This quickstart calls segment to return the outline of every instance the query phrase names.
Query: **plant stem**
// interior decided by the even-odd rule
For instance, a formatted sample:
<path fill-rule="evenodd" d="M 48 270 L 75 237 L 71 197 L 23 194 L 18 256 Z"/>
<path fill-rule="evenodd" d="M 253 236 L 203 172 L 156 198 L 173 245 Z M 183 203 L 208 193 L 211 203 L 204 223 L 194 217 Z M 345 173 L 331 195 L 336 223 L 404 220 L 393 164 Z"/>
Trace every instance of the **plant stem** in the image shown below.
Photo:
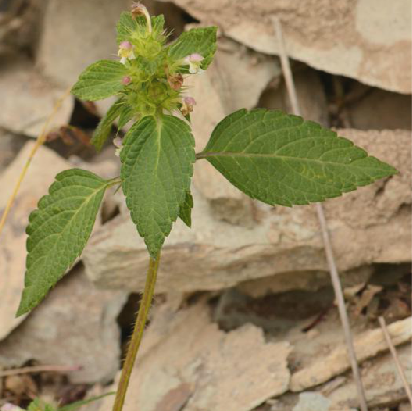
<path fill-rule="evenodd" d="M 116 394 L 113 411 L 122 411 L 126 394 L 128 387 L 130 378 L 142 338 L 148 314 L 153 297 L 160 257 L 160 251 L 156 259 L 156 260 L 150 258 L 149 269 L 148 267 L 146 282 L 135 325 L 123 367 L 121 376 Z"/>

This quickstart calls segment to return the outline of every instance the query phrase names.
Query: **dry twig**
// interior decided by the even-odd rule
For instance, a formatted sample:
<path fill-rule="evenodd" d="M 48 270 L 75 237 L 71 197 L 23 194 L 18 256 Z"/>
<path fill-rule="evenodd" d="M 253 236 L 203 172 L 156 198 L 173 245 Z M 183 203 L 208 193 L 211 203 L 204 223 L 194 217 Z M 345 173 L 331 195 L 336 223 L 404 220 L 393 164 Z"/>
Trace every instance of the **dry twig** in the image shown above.
<path fill-rule="evenodd" d="M 411 388 L 408 382 L 406 377 L 405 372 L 401 364 L 396 350 L 392 341 L 391 337 L 387 328 L 385 319 L 383 317 L 379 317 L 379 322 L 389 348 L 392 355 L 398 371 L 400 377 L 404 386 L 407 396 L 412 407 L 412 393 Z"/>
<path fill-rule="evenodd" d="M 326 221 L 322 205 L 318 202 L 316 206 L 318 217 L 321 228 L 324 245 L 332 282 L 336 297 L 340 316 L 345 336 L 349 358 L 356 383 L 361 410 L 366 411 L 368 410 L 365 393 L 360 374 L 355 352 L 352 333 L 350 327 L 339 276 L 336 265 Z M 279 18 L 273 18 L 274 26 L 279 46 L 279 53 L 281 61 L 282 69 L 292 109 L 295 115 L 300 115 L 300 110 L 289 61 L 284 42 L 281 24 Z"/>
<path fill-rule="evenodd" d="M 31 366 L 29 367 L 24 367 L 16 369 L 4 370 L 6 371 L 0 371 L 0 378 L 6 377 L 23 374 L 29 374 L 45 372 L 60 372 L 64 373 L 82 370 L 80 366 Z"/>

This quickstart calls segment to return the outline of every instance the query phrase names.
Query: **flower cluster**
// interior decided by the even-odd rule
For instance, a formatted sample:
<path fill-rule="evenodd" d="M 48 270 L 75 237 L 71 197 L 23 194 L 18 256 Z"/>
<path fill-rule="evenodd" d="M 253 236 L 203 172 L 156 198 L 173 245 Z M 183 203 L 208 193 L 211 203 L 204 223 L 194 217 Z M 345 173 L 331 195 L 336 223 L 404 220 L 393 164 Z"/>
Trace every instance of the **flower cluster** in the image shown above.
<path fill-rule="evenodd" d="M 174 59 L 167 53 L 168 48 L 165 44 L 167 36 L 163 28 L 163 17 L 151 17 L 146 7 L 139 3 L 133 3 L 129 17 L 127 33 L 119 39 L 118 55 L 121 63 L 126 67 L 127 73 L 122 79 L 122 83 L 125 87 L 122 93 L 127 102 L 132 108 L 137 118 L 162 112 L 170 113 L 179 111 L 187 118 L 193 110 L 193 107 L 196 103 L 193 98 L 186 95 L 187 89 L 184 85 L 184 80 L 188 75 L 200 73 L 204 57 L 197 53 L 188 55 L 184 58 Z"/>

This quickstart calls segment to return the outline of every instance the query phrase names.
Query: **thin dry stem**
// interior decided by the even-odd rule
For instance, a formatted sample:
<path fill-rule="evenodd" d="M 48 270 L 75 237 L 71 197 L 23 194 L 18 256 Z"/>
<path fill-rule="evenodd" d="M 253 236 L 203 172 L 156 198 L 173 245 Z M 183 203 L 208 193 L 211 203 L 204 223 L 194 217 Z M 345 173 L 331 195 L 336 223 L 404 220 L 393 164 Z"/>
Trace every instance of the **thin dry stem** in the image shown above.
<path fill-rule="evenodd" d="M 400 362 L 399 357 L 393 343 L 387 327 L 385 319 L 383 317 L 379 317 L 379 322 L 391 353 L 397 368 L 399 376 L 401 379 L 403 384 L 409 401 L 412 407 L 412 391 L 410 386 L 407 380 L 405 372 Z"/>
<path fill-rule="evenodd" d="M 6 377 L 23 374 L 39 373 L 44 372 L 60 372 L 64 373 L 77 371 L 81 370 L 81 366 L 56 366 L 51 365 L 49 366 L 40 366 L 22 367 L 22 368 L 0 371 L 0 378 Z"/>
<path fill-rule="evenodd" d="M 160 251 L 156 259 L 157 260 L 150 259 L 150 260 L 145 287 L 132 336 L 124 364 L 116 395 L 113 411 L 122 411 L 131 375 L 136 358 L 141 342 L 148 314 L 153 297 L 160 257 Z"/>
<path fill-rule="evenodd" d="M 8 215 L 14 202 L 20 188 L 22 182 L 28 170 L 30 164 L 34 156 L 38 150 L 44 143 L 46 139 L 49 126 L 53 118 L 61 106 L 61 105 L 65 99 L 70 93 L 71 88 L 68 88 L 55 104 L 52 112 L 49 117 L 45 123 L 41 132 L 37 139 L 35 144 L 29 155 L 27 162 L 25 164 L 16 184 L 12 194 L 8 201 L 0 221 L 0 236 L 3 229 Z"/>
<path fill-rule="evenodd" d="M 356 384 L 359 402 L 362 411 L 368 411 L 365 393 L 359 370 L 354 347 L 353 338 L 350 327 L 339 276 L 333 252 L 329 233 L 322 205 L 317 202 L 316 207 L 324 244 L 328 264 L 332 282 L 335 293 L 342 325 L 344 332 L 347 348 L 349 358 Z M 279 18 L 273 18 L 274 26 L 279 46 L 279 51 L 283 73 L 292 109 L 295 115 L 300 115 L 300 109 L 289 61 L 284 42 L 281 24 Z"/>

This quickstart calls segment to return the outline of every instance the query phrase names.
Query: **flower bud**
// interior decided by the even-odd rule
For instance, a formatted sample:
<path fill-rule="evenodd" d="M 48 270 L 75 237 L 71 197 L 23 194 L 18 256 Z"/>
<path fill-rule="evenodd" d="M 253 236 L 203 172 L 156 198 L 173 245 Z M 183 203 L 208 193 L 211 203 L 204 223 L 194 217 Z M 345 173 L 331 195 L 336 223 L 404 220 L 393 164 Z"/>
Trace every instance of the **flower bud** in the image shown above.
<path fill-rule="evenodd" d="M 182 104 L 181 111 L 184 117 L 185 116 L 186 116 L 193 111 L 193 106 L 196 105 L 196 102 L 194 98 L 190 97 L 184 97 L 182 101 Z"/>
<path fill-rule="evenodd" d="M 204 57 L 199 54 L 195 53 L 196 54 L 192 54 L 185 57 L 184 62 L 189 65 L 189 70 L 191 74 L 195 74 L 201 71 L 201 63 L 204 59 Z"/>
<path fill-rule="evenodd" d="M 168 76 L 168 83 L 173 90 L 178 90 L 182 87 L 183 83 L 183 78 L 182 74 L 178 73 Z"/>
<path fill-rule="evenodd" d="M 128 85 L 132 82 L 130 81 L 132 81 L 130 76 L 125 76 L 124 78 L 123 76 L 122 83 L 122 84 L 127 86 Z"/>

